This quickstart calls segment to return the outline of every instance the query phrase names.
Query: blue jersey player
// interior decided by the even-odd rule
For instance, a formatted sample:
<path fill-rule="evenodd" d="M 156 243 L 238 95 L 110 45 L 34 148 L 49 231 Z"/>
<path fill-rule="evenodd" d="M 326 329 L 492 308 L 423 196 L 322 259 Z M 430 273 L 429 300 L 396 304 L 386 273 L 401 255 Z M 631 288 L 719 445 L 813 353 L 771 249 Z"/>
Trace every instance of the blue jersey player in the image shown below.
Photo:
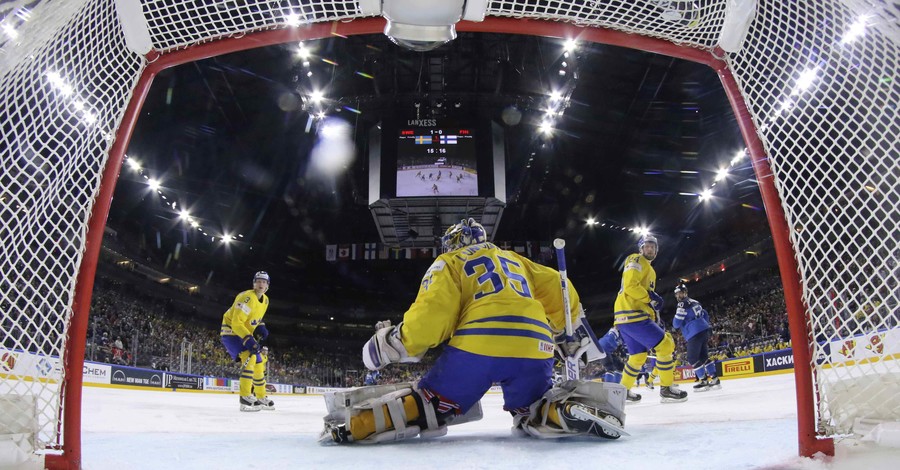
<path fill-rule="evenodd" d="M 399 326 L 379 321 L 375 334 L 362 349 L 363 362 L 369 370 L 378 370 L 392 363 L 417 362 L 427 351 L 444 343 L 442 354 L 418 383 L 381 385 L 325 395 L 327 411 L 322 441 L 375 443 L 445 435 L 447 426 L 481 419 L 480 399 L 494 383 L 503 390 L 504 408 L 513 415 L 515 430 L 537 438 L 585 434 L 615 439 L 622 434 L 610 432 L 604 424 L 614 423 L 620 431 L 624 418 L 625 393 L 621 385 L 571 379 L 555 386 L 551 382 L 556 347 L 570 348 L 568 344 L 557 346 L 554 337 L 565 330 L 566 315 L 572 316 L 572 323 L 584 326 L 578 293 L 570 286 L 571 311 L 564 311 L 559 272 L 488 242 L 484 228 L 471 217 L 450 227 L 442 238 L 443 252 L 426 272 L 420 284 L 416 300 L 405 313 Z"/>
<path fill-rule="evenodd" d="M 675 343 L 670 333 L 664 331 L 656 321 L 663 306 L 663 298 L 655 292 L 656 274 L 651 264 L 658 254 L 658 242 L 655 236 L 645 235 L 639 242 L 639 253 L 629 255 L 625 261 L 621 287 L 614 304 L 615 324 L 625 343 L 629 353 L 621 383 L 628 389 L 634 386 L 636 378 L 648 355 L 648 350 L 655 349 L 657 358 L 656 366 L 659 372 L 661 402 L 679 402 L 687 400 L 687 393 L 679 389 L 674 383 L 674 357 Z"/>
<path fill-rule="evenodd" d="M 709 360 L 708 345 L 710 334 L 710 323 L 708 313 L 699 302 L 688 297 L 688 288 L 682 284 L 675 288 L 675 295 L 678 302 L 673 327 L 681 330 L 686 341 L 687 355 L 687 360 L 692 366 L 699 381 L 693 388 L 699 392 L 721 388 L 720 381 L 715 372 L 715 362 Z"/>

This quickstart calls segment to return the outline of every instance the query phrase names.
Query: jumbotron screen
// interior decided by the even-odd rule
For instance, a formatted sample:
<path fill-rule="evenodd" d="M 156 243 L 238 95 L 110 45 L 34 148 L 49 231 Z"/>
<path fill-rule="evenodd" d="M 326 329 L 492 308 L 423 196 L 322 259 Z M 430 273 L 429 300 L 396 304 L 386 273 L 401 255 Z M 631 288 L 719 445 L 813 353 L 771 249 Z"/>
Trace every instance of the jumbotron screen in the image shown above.
<path fill-rule="evenodd" d="M 476 164 L 476 148 L 473 129 L 467 128 L 419 127 L 415 128 L 400 128 L 397 147 L 397 197 L 438 196 L 478 196 L 478 186 Z"/>

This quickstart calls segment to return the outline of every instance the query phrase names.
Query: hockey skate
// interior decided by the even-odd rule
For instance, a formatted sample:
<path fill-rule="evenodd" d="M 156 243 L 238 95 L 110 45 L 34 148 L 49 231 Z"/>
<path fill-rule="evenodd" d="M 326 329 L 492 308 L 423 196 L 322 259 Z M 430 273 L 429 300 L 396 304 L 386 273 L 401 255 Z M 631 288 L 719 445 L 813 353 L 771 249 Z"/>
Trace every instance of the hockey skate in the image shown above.
<path fill-rule="evenodd" d="M 630 402 L 635 403 L 641 401 L 642 397 L 640 394 L 633 392 L 629 389 L 627 392 L 626 398 L 626 402 Z"/>
<path fill-rule="evenodd" d="M 562 407 L 560 415 L 565 422 L 567 426 L 571 429 L 609 439 L 617 439 L 623 435 L 628 436 L 629 434 L 624 430 L 622 421 L 616 417 L 599 409 L 583 403 L 575 402 L 564 403 Z"/>
<path fill-rule="evenodd" d="M 694 392 L 705 392 L 709 390 L 710 388 L 710 382 L 705 378 L 696 383 L 693 387 Z"/>
<path fill-rule="evenodd" d="M 240 411 L 245 412 L 254 412 L 262 410 L 262 406 L 256 398 L 256 397 L 251 395 L 249 396 L 241 396 L 239 401 L 240 403 Z"/>
<path fill-rule="evenodd" d="M 717 377 L 712 377 L 709 381 L 709 389 L 712 390 L 716 390 L 721 389 L 721 383 L 719 378 Z"/>
<path fill-rule="evenodd" d="M 687 401 L 687 392 L 680 390 L 677 385 L 673 384 L 669 386 L 661 386 L 660 391 L 661 403 L 671 403 L 682 402 Z"/>
<path fill-rule="evenodd" d="M 318 441 L 323 444 L 331 442 L 339 444 L 346 444 L 353 441 L 352 435 L 350 433 L 343 422 L 329 422 L 327 419 L 324 426 L 324 429 L 320 435 Z"/>
<path fill-rule="evenodd" d="M 266 396 L 267 397 L 259 398 L 257 400 L 259 405 L 262 410 L 275 410 L 274 401 L 270 399 Z"/>

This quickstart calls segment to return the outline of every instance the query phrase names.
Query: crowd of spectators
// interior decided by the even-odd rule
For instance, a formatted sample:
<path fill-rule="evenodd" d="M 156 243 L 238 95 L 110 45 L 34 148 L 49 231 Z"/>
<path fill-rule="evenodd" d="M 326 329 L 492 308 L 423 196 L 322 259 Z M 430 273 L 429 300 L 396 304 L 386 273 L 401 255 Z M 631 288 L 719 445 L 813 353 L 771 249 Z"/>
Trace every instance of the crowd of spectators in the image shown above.
<path fill-rule="evenodd" d="M 117 281 L 98 277 L 94 290 L 87 350 L 89 359 L 108 362 L 222 377 L 237 377 L 238 368 L 220 345 L 218 331 L 220 318 L 205 318 L 181 305 L 144 294 Z M 712 327 L 709 346 L 711 357 L 718 360 L 746 356 L 790 347 L 790 335 L 782 286 L 776 270 L 765 270 L 718 293 L 709 293 L 699 299 L 710 315 Z M 275 331 L 284 338 L 280 345 L 270 345 L 268 377 L 271 382 L 319 386 L 356 386 L 364 384 L 366 373 L 360 358 L 360 349 L 370 333 L 366 330 L 348 338 L 345 331 L 338 329 L 324 335 L 299 331 Z M 377 377 L 378 384 L 415 380 L 423 375 L 437 354 L 432 351 L 423 363 L 402 365 L 385 369 Z M 676 360 L 679 365 L 684 363 L 685 343 L 680 332 L 670 329 L 676 341 Z M 588 378 L 600 377 L 604 371 L 599 363 L 590 363 L 582 374 Z"/>
<path fill-rule="evenodd" d="M 203 318 L 177 304 L 148 296 L 116 280 L 98 277 L 95 283 L 87 342 L 87 356 L 89 360 L 221 377 L 237 378 L 239 365 L 233 362 L 220 343 L 219 334 L 220 318 Z M 331 338 L 292 338 L 290 347 L 269 346 L 268 380 L 273 382 L 320 386 L 351 386 L 362 385 L 365 373 L 359 352 L 364 340 L 354 339 L 342 341 Z M 413 380 L 422 375 L 427 367 L 428 362 L 384 370 L 378 382 L 389 383 Z"/>

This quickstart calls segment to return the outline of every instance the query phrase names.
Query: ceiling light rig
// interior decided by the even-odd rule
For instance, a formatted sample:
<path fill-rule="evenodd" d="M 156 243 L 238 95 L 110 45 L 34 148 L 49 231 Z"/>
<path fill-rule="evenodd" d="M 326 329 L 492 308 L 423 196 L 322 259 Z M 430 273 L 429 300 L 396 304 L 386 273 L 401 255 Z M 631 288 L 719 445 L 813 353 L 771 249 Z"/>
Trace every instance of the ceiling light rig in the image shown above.
<path fill-rule="evenodd" d="M 696 194 L 700 202 L 710 201 L 712 197 L 714 189 L 719 182 L 726 180 L 728 176 L 742 160 L 746 154 L 747 150 L 745 149 L 736 153 L 732 158 L 728 167 L 721 168 L 717 171 L 713 182 L 710 187 Z M 680 193 L 683 194 L 691 194 L 689 193 Z"/>
<path fill-rule="evenodd" d="M 178 209 L 179 205 L 175 199 L 180 199 L 170 193 L 168 189 L 164 188 L 161 181 L 155 178 L 151 178 L 146 172 L 142 164 L 136 159 L 125 155 L 125 162 L 131 171 L 141 176 L 147 183 L 150 190 L 155 192 L 163 199 L 163 203 L 178 214 L 178 219 L 195 229 L 205 237 L 209 237 L 214 243 L 217 239 L 217 235 L 211 235 L 212 230 L 209 230 L 203 226 L 193 217 L 188 209 L 184 208 Z M 237 240 L 234 236 L 227 233 L 218 236 L 218 241 L 229 244 Z M 244 238 L 243 234 L 238 234 L 236 238 Z"/>
<path fill-rule="evenodd" d="M 557 123 L 570 103 L 571 96 L 575 89 L 578 76 L 577 71 L 577 60 L 578 40 L 571 38 L 563 43 L 563 48 L 560 54 L 558 78 L 548 77 L 551 88 L 540 106 L 544 113 L 538 124 L 539 131 L 546 136 L 553 136 L 553 129 L 558 128 Z"/>

